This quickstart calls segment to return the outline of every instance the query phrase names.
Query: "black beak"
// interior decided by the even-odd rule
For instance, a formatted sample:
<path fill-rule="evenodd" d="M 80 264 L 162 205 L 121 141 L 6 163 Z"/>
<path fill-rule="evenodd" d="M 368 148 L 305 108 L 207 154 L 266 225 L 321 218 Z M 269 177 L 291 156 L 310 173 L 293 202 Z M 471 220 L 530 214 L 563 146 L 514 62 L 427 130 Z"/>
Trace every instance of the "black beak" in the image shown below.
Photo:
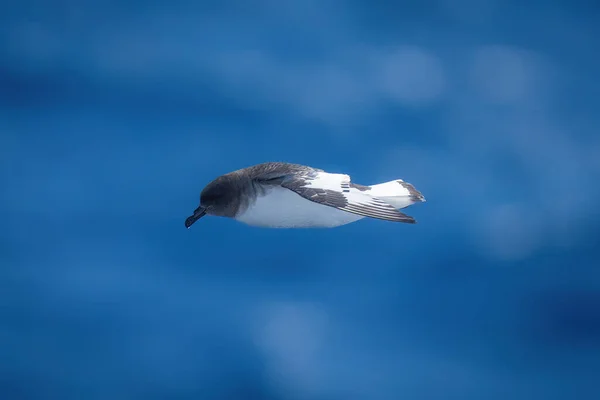
<path fill-rule="evenodd" d="M 199 206 L 194 212 L 192 216 L 188 217 L 185 221 L 185 227 L 189 229 L 191 226 L 193 224 L 202 217 L 206 214 L 206 210 L 203 206 Z"/>

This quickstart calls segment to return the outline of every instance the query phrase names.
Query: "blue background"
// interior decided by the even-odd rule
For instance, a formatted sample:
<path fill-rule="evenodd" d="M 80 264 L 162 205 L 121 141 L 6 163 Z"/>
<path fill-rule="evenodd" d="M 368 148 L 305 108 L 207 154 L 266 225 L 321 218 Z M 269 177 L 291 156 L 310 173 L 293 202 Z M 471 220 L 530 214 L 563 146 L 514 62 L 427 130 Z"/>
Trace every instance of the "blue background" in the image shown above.
<path fill-rule="evenodd" d="M 409 399 L 600 399 L 600 223 L 599 8 L 594 2 L 477 0 L 397 2 L 291 0 L 164 2 L 20 1 L 0 4 L 0 398 L 5 399 Z M 366 220 L 331 230 L 273 230 L 253 228 L 222 218 L 205 218 L 187 231 L 182 223 L 197 205 L 200 189 L 219 174 L 264 161 L 288 161 L 350 174 L 356 183 L 371 184 L 401 178 L 416 185 L 429 201 L 406 210 L 418 220 L 417 226 Z"/>

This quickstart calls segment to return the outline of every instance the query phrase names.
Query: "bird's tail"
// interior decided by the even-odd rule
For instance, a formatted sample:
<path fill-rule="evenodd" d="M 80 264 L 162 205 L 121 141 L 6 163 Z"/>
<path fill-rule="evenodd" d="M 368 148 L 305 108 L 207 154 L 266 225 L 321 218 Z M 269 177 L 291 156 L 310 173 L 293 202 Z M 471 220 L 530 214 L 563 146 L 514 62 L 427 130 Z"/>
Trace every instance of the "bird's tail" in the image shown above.
<path fill-rule="evenodd" d="M 418 202 L 424 202 L 426 201 L 424 197 L 412 184 L 405 182 L 400 179 L 370 186 L 369 194 L 380 199 L 385 201 L 398 209 L 402 209 Z"/>

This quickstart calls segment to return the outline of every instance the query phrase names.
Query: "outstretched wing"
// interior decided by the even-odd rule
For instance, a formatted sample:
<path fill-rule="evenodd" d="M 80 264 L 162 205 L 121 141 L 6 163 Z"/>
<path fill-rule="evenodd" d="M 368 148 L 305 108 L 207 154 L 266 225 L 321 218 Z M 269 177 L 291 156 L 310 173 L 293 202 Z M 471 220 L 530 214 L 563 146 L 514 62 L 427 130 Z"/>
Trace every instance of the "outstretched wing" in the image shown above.
<path fill-rule="evenodd" d="M 294 192 L 308 200 L 355 214 L 367 217 L 391 221 L 409 223 L 416 223 L 415 219 L 399 211 L 391 205 L 379 199 L 364 193 L 350 185 L 350 177 L 345 174 L 332 174 L 316 170 L 307 170 L 305 174 L 297 172 L 278 176 L 269 175 L 269 179 L 260 182 L 266 184 L 277 184 Z"/>

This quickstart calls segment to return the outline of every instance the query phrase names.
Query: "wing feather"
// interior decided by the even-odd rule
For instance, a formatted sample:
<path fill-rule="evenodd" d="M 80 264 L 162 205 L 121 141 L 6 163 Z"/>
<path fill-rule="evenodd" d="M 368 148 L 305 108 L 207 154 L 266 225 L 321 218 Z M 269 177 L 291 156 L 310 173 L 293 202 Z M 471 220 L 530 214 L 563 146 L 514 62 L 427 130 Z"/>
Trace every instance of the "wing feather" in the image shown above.
<path fill-rule="evenodd" d="M 279 185 L 290 190 L 311 201 L 324 205 L 332 207 L 351 213 L 367 217 L 395 222 L 416 223 L 415 219 L 399 211 L 391 204 L 362 192 L 350 186 L 350 176 L 343 174 L 332 174 L 324 172 L 313 172 L 309 174 L 290 174 L 275 180 Z"/>
<path fill-rule="evenodd" d="M 345 211 L 364 216 L 379 219 L 398 222 L 411 223 L 416 223 L 415 219 L 399 211 L 391 205 L 377 198 L 358 192 L 351 191 L 348 193 L 342 193 L 348 200 L 347 205 L 339 208 Z"/>

